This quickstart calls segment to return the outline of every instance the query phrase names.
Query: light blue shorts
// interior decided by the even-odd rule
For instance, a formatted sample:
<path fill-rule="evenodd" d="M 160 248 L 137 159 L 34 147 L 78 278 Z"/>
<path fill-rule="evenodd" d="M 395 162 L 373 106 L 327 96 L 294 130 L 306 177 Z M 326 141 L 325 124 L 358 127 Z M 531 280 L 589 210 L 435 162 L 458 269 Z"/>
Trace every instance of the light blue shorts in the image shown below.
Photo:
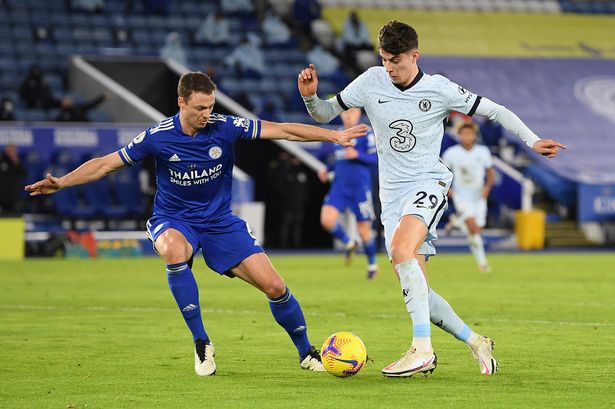
<path fill-rule="evenodd" d="M 444 212 L 448 206 L 447 202 L 448 184 L 443 185 L 434 180 L 408 186 L 407 190 L 401 191 L 396 201 L 386 203 L 382 203 L 382 210 L 381 219 L 384 227 L 385 245 L 390 259 L 391 257 L 391 243 L 394 232 L 401 218 L 406 215 L 415 215 L 424 222 L 428 230 L 428 234 L 420 248 L 418 253 L 428 256 L 437 254 L 433 243 L 437 238 L 436 228 Z"/>

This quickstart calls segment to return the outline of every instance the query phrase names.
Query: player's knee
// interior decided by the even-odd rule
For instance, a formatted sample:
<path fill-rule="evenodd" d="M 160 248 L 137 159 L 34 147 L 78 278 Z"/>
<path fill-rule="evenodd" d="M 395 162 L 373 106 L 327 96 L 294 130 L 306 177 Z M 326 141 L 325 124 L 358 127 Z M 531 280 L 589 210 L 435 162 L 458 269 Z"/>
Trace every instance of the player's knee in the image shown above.
<path fill-rule="evenodd" d="M 157 247 L 160 254 L 167 264 L 173 264 L 182 262 L 187 261 L 186 252 L 184 246 L 171 240 L 172 241 L 167 241 L 159 248 Z"/>
<path fill-rule="evenodd" d="M 267 296 L 268 298 L 273 299 L 278 298 L 284 295 L 286 291 L 286 285 L 282 278 L 278 276 L 279 277 L 272 278 L 263 289 L 263 291 Z"/>
<path fill-rule="evenodd" d="M 332 230 L 335 224 L 335 219 L 327 215 L 322 214 L 320 220 L 322 226 L 325 230 L 330 231 Z"/>
<path fill-rule="evenodd" d="M 393 265 L 396 265 L 405 261 L 414 258 L 418 258 L 418 253 L 417 249 L 414 249 L 406 244 L 397 242 L 393 242 L 391 246 L 391 251 L 390 249 Z"/>

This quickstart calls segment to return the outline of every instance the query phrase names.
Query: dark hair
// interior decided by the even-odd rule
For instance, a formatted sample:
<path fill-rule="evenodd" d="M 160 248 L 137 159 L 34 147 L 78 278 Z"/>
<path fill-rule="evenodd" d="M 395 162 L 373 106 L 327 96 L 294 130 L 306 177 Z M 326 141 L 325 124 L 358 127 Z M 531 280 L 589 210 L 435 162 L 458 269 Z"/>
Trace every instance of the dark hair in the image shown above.
<path fill-rule="evenodd" d="M 393 19 L 379 29 L 378 42 L 378 47 L 384 51 L 394 55 L 398 55 L 409 51 L 418 48 L 418 36 L 416 31 L 409 25 Z"/>
<path fill-rule="evenodd" d="M 178 84 L 177 91 L 178 96 L 183 97 L 186 102 L 193 92 L 199 92 L 207 94 L 212 94 L 216 90 L 216 86 L 208 75 L 199 71 L 197 72 L 189 72 L 181 76 Z"/>

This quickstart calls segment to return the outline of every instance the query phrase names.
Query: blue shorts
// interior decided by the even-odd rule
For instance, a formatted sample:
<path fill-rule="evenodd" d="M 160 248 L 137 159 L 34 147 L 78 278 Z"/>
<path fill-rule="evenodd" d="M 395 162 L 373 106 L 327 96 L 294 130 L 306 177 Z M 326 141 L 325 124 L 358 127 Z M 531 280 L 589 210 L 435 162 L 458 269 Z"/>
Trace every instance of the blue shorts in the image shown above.
<path fill-rule="evenodd" d="M 354 214 L 358 222 L 371 220 L 375 219 L 372 197 L 372 192 L 368 189 L 355 189 L 353 190 L 336 188 L 334 184 L 325 199 L 323 204 L 333 206 L 342 214 L 346 209 L 350 209 Z"/>
<path fill-rule="evenodd" d="M 194 224 L 184 221 L 180 221 L 162 216 L 154 216 L 147 221 L 147 236 L 153 243 L 165 230 L 172 228 L 180 232 L 192 246 L 194 256 L 200 247 L 207 266 L 218 273 L 232 276 L 230 270 L 235 267 L 250 255 L 264 251 L 252 235 L 247 222 L 232 213 L 213 224 Z"/>

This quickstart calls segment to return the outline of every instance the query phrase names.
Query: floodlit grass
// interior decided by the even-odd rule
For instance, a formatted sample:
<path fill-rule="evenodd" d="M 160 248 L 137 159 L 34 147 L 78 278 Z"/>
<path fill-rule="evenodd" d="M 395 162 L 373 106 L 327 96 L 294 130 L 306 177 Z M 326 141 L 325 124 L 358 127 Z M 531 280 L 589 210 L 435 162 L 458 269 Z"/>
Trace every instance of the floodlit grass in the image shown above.
<path fill-rule="evenodd" d="M 512 254 L 490 255 L 494 273 L 478 274 L 469 255 L 440 255 L 429 262 L 431 285 L 452 304 L 474 329 L 495 339 L 501 373 L 489 378 L 480 375 L 467 347 L 433 326 L 434 344 L 440 361 L 431 378 L 390 379 L 380 376 L 380 370 L 408 348 L 411 330 L 399 286 L 384 257 L 380 257 L 381 272 L 373 282 L 365 280 L 363 258 L 356 258 L 353 267 L 343 267 L 340 256 L 275 256 L 271 258 L 304 308 L 312 342 L 318 347 L 333 332 L 345 330 L 357 333 L 365 342 L 371 361 L 356 377 L 344 379 L 300 370 L 294 346 L 271 317 L 265 297 L 243 282 L 215 275 L 199 259 L 194 268 L 200 287 L 206 327 L 216 347 L 217 376 L 201 379 L 194 374 L 191 338 L 168 289 L 162 261 L 154 258 L 115 260 L 35 260 L 18 263 L 0 263 L 0 407 L 5 408 L 274 408 L 418 407 L 423 408 L 564 408 L 615 407 L 615 254 Z"/>

